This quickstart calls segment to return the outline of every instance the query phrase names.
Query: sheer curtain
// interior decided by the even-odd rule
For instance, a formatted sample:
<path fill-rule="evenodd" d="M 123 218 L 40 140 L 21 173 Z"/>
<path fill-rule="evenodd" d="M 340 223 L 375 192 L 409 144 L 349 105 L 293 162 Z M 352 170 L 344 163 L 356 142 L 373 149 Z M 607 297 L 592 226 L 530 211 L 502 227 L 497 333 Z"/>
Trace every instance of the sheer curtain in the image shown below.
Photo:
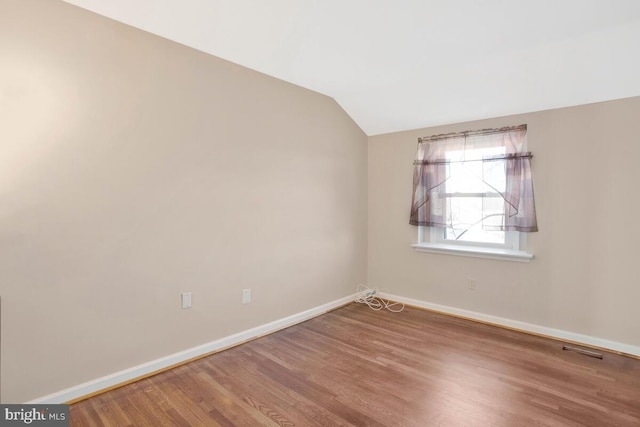
<path fill-rule="evenodd" d="M 482 226 L 486 230 L 532 232 L 538 231 L 535 209 L 533 184 L 531 174 L 531 164 L 532 153 L 524 151 L 524 143 L 527 130 L 526 124 L 514 127 L 493 129 L 432 136 L 419 139 L 416 159 L 414 163 L 413 192 L 410 219 L 411 225 L 446 227 L 448 222 L 446 213 L 447 193 L 445 182 L 451 178 L 452 163 L 482 162 L 482 173 L 476 177 L 484 191 L 498 193 L 504 201 L 504 216 L 498 221 L 490 221 Z"/>

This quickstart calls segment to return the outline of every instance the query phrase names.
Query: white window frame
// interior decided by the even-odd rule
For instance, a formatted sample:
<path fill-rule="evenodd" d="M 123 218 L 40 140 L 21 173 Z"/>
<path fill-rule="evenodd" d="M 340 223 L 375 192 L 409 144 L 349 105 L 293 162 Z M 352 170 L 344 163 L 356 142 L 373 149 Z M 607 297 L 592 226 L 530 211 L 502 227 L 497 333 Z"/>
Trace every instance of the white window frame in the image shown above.
<path fill-rule="evenodd" d="M 439 227 L 434 227 L 418 226 L 418 243 L 410 245 L 418 252 L 423 252 L 480 258 L 522 262 L 529 262 L 533 259 L 534 255 L 526 251 L 526 234 L 515 231 L 506 232 L 506 240 L 510 243 L 504 245 L 475 242 L 455 242 L 444 240 L 444 229 Z"/>
<path fill-rule="evenodd" d="M 529 262 L 533 259 L 534 255 L 526 251 L 527 244 L 526 233 L 522 233 L 517 231 L 505 231 L 505 243 L 475 242 L 467 241 L 449 240 L 445 239 L 445 229 L 442 227 L 436 227 L 418 226 L 418 243 L 411 245 L 416 251 L 421 252 L 445 254 L 470 257 L 522 262 Z M 467 195 L 476 197 L 481 194 L 471 193 Z M 459 197 L 464 197 L 466 194 L 455 194 Z M 524 142 L 526 150 L 526 138 Z"/>

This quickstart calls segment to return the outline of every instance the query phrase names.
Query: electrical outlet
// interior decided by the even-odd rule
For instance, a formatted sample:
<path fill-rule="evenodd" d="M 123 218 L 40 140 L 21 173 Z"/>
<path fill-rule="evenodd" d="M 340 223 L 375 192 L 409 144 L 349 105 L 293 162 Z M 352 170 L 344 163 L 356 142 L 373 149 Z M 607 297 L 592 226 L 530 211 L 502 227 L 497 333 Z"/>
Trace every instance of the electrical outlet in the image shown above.
<path fill-rule="evenodd" d="M 192 293 L 190 292 L 184 292 L 186 293 L 182 293 L 181 297 L 182 303 L 182 309 L 186 309 L 191 308 L 192 304 Z"/>
<path fill-rule="evenodd" d="M 467 284 L 468 290 L 474 291 L 475 289 L 476 291 L 476 280 L 472 278 L 468 278 L 467 280 Z"/>
<path fill-rule="evenodd" d="M 245 304 L 251 303 L 252 296 L 251 295 L 251 289 L 243 289 L 242 294 L 242 303 Z"/>

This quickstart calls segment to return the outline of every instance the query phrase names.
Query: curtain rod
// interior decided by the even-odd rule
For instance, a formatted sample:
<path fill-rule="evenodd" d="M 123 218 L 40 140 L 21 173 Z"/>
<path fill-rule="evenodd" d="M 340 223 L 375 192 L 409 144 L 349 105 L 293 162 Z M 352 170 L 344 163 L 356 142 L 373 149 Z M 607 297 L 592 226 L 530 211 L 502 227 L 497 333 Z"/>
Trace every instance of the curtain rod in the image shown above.
<path fill-rule="evenodd" d="M 516 126 L 499 128 L 492 128 L 473 131 L 456 132 L 454 133 L 442 134 L 425 137 L 418 138 L 418 143 L 426 142 L 463 137 L 483 135 L 487 135 L 510 132 L 513 131 L 527 131 L 527 125 L 525 124 Z"/>
<path fill-rule="evenodd" d="M 414 166 L 422 165 L 443 164 L 472 163 L 470 162 L 486 162 L 506 160 L 523 159 L 529 159 L 533 158 L 533 154 L 530 152 L 526 152 L 518 155 L 518 153 L 501 155 L 494 156 L 476 159 L 466 160 L 451 160 L 447 159 L 425 160 L 417 160 L 413 162 Z"/>

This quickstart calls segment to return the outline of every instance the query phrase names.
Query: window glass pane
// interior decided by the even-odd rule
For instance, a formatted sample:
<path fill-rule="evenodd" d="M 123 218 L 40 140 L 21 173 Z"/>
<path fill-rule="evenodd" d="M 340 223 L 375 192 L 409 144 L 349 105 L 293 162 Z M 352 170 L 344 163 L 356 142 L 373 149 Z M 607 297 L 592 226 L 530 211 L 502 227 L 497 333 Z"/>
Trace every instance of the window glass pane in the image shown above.
<path fill-rule="evenodd" d="M 494 197 L 484 197 L 483 200 L 482 222 L 481 226 L 490 226 L 494 228 L 502 226 L 504 219 L 504 199 L 497 194 L 493 194 Z M 504 240 L 504 232 L 500 232 L 503 237 Z"/>
<path fill-rule="evenodd" d="M 506 186 L 505 165 L 504 160 L 499 160 L 487 162 L 478 161 L 480 159 L 500 155 L 505 153 L 505 147 L 492 147 L 472 150 L 467 150 L 467 158 L 477 159 L 465 162 L 459 161 L 465 157 L 462 151 L 452 151 L 447 153 L 447 160 L 451 161 L 447 168 L 447 193 L 492 192 L 503 192 Z"/>
<path fill-rule="evenodd" d="M 479 193 L 483 192 L 485 186 L 482 179 L 483 166 L 481 161 L 473 161 L 475 162 L 459 163 L 452 163 L 448 165 L 448 179 L 446 182 L 446 193 Z"/>
<path fill-rule="evenodd" d="M 447 201 L 446 208 L 447 226 L 444 231 L 444 239 L 450 241 L 470 242 L 500 244 L 505 244 L 505 233 L 500 231 L 484 231 L 482 225 L 499 226 L 503 223 L 504 209 L 504 201 L 499 193 L 503 192 L 506 186 L 505 167 L 503 160 L 483 162 L 478 159 L 500 155 L 505 153 L 505 147 L 490 147 L 464 151 L 454 151 L 447 153 L 447 159 L 451 161 L 447 166 L 447 180 L 445 184 Z M 475 161 L 459 162 L 464 159 L 476 159 Z"/>
<path fill-rule="evenodd" d="M 482 227 L 483 223 L 494 224 L 501 224 L 504 213 L 504 200 L 500 197 L 449 197 L 447 205 L 447 222 L 449 226 L 445 228 L 444 233 L 445 240 L 453 241 L 474 242 L 483 242 L 499 244 L 505 244 L 505 233 L 501 231 L 485 231 Z"/>

